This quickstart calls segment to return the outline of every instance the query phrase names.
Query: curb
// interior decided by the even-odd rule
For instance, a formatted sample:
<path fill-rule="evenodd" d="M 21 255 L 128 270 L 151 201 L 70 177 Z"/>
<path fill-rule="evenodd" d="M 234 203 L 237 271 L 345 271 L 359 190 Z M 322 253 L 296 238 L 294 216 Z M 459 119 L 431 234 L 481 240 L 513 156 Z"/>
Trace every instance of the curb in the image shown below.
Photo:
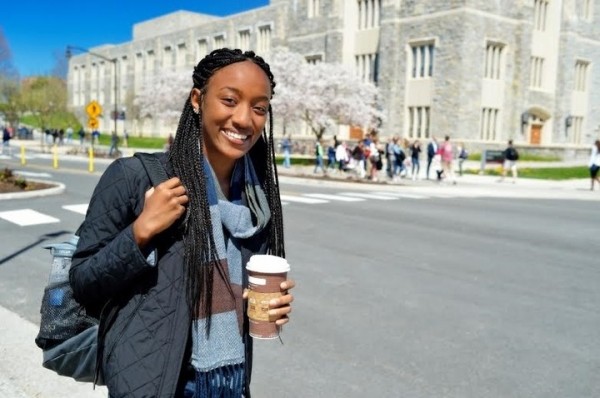
<path fill-rule="evenodd" d="M 19 199 L 23 199 L 62 194 L 65 190 L 65 185 L 62 183 L 51 181 L 46 180 L 28 179 L 29 181 L 42 183 L 55 185 L 54 187 L 36 190 L 22 192 L 0 193 L 0 200 Z"/>

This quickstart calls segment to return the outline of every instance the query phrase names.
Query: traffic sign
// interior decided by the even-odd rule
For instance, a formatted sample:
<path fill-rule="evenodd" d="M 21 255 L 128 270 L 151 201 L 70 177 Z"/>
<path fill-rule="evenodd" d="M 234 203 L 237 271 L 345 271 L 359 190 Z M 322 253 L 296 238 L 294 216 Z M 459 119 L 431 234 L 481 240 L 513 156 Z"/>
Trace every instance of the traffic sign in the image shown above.
<path fill-rule="evenodd" d="M 101 114 L 102 114 L 102 108 L 100 104 L 97 101 L 93 100 L 86 107 L 86 111 L 87 115 L 91 118 L 95 118 Z"/>
<path fill-rule="evenodd" d="M 94 117 L 90 117 L 88 120 L 88 127 L 93 129 L 97 129 L 99 125 L 99 123 L 98 119 Z"/>

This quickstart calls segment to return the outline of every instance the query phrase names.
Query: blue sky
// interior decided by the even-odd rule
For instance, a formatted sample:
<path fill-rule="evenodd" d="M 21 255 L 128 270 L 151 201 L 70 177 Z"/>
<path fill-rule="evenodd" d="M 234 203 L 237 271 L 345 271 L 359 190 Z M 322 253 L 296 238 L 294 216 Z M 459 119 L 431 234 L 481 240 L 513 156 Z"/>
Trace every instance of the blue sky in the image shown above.
<path fill-rule="evenodd" d="M 0 24 L 12 52 L 12 61 L 22 77 L 49 73 L 55 64 L 56 56 L 63 56 L 67 45 L 89 48 L 104 44 L 118 44 L 131 40 L 133 24 L 178 10 L 185 10 L 221 16 L 233 14 L 269 4 L 269 0 L 197 0 L 193 1 L 173 0 L 103 0 L 97 1 L 7 0 L 0 7 Z"/>

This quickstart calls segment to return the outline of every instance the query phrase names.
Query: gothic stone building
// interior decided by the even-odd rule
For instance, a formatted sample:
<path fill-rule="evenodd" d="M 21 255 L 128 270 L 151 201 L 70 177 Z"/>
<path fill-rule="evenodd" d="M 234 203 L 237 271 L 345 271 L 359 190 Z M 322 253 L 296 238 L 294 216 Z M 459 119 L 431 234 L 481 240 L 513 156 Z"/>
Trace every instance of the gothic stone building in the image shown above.
<path fill-rule="evenodd" d="M 304 55 L 308 62 L 340 62 L 353 66 L 360 77 L 374 81 L 380 89 L 385 119 L 381 128 L 384 135 L 398 135 L 411 139 L 448 135 L 475 145 L 502 145 L 512 137 L 519 145 L 570 148 L 585 148 L 600 135 L 600 0 L 271 0 L 269 5 L 238 14 L 220 17 L 181 11 L 133 25 L 133 41 L 115 45 L 104 45 L 70 58 L 68 80 L 70 108 L 85 121 L 85 105 L 95 99 L 107 109 L 114 109 L 116 94 L 119 110 L 125 110 L 125 120 L 118 120 L 118 129 L 136 133 L 139 129 L 146 135 L 166 135 L 176 127 L 157 120 L 137 120 L 132 101 L 145 76 L 167 70 L 180 70 L 188 75 L 196 62 L 213 49 L 225 46 L 254 50 L 268 59 L 271 51 L 284 47 Z M 105 111 L 99 127 L 108 131 L 112 129 L 111 112 Z M 352 129 L 342 126 L 337 135 L 348 137 Z"/>

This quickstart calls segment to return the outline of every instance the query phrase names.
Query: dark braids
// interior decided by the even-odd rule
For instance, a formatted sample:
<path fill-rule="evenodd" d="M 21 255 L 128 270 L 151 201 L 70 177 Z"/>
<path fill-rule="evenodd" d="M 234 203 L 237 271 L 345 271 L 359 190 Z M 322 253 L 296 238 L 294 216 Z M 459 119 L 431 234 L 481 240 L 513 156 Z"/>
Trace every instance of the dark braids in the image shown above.
<path fill-rule="evenodd" d="M 183 238 L 185 250 L 184 259 L 187 298 L 192 315 L 196 315 L 200 305 L 208 315 L 207 324 L 207 333 L 210 326 L 213 278 L 215 268 L 227 282 L 228 277 L 219 261 L 214 240 L 208 200 L 203 148 L 202 115 L 195 114 L 189 96 L 184 106 L 170 154 L 170 161 L 176 174 L 186 188 L 189 200 L 184 226 Z M 273 140 L 273 120 L 272 109 L 269 104 L 269 131 L 263 130 L 262 136 L 249 152 L 252 161 L 265 191 L 271 213 L 271 219 L 266 228 L 268 236 L 268 252 L 275 255 L 285 257 L 282 214 Z M 210 77 L 219 69 L 237 62 L 250 61 L 259 66 L 268 77 L 273 95 L 275 82 L 269 66 L 262 58 L 251 51 L 232 50 L 225 48 L 213 51 L 199 62 L 193 73 L 193 87 L 205 94 Z"/>

